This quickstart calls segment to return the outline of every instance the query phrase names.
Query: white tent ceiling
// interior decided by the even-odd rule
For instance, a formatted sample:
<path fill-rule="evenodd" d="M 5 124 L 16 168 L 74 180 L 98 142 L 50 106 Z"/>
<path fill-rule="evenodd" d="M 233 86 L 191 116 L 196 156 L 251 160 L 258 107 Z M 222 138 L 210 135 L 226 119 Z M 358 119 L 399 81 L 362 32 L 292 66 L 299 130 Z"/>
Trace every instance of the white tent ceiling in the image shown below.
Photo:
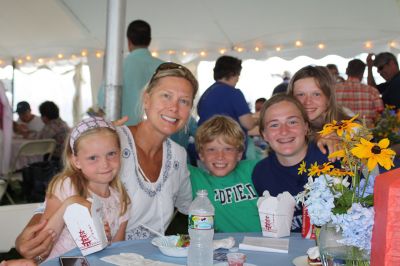
<path fill-rule="evenodd" d="M 272 56 L 291 58 L 301 55 L 306 55 L 317 58 L 330 54 L 337 54 L 348 58 L 363 52 L 388 50 L 397 51 L 400 46 L 400 0 L 337 0 L 333 1 L 317 0 L 198 0 L 127 0 L 126 25 L 132 20 L 140 18 L 149 22 L 153 29 L 152 51 L 157 51 L 160 57 L 173 53 L 180 55 L 185 51 L 186 57 L 197 58 L 203 50 L 206 54 L 205 59 L 215 59 L 221 49 L 226 49 L 229 54 L 233 53 L 244 59 L 249 58 L 265 59 Z M 0 17 L 0 59 L 25 58 L 29 55 L 33 58 L 54 56 L 60 53 L 67 55 L 78 54 L 85 49 L 90 52 L 105 50 L 107 0 L 1 0 Z M 230 51 L 234 47 L 244 49 L 241 53 Z M 294 46 L 296 41 L 302 41 L 301 47 Z M 317 44 L 323 44 L 325 49 L 319 49 Z M 366 42 L 370 42 L 371 48 L 365 47 Z M 281 51 L 276 51 L 277 47 L 281 47 Z"/>

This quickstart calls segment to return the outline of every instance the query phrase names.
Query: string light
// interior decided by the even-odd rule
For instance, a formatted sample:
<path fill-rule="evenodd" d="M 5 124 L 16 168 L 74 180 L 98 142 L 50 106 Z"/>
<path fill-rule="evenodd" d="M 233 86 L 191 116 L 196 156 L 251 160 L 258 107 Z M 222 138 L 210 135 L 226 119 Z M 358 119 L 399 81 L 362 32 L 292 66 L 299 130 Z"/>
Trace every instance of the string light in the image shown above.
<path fill-rule="evenodd" d="M 37 64 L 42 64 L 46 63 L 50 64 L 56 61 L 61 60 L 65 60 L 69 58 L 71 60 L 78 60 L 82 57 L 86 57 L 90 55 L 94 56 L 100 60 L 104 55 L 104 51 L 100 50 L 92 51 L 87 50 L 89 49 L 84 49 L 78 54 L 71 54 L 71 55 L 59 53 L 52 57 L 42 58 L 44 57 L 36 58 L 30 55 L 23 56 L 16 60 L 16 63 L 20 65 L 36 63 Z M 213 54 L 213 52 L 202 50 L 203 51 L 174 50 L 166 50 L 162 51 L 155 51 L 151 52 L 153 57 L 163 57 L 163 55 L 168 55 L 181 54 L 182 56 L 193 55 L 197 54 L 198 56 L 203 57 L 208 56 L 208 53 Z M 240 46 L 233 46 L 231 49 L 239 53 L 250 52 L 260 52 L 263 48 L 263 44 L 258 43 L 258 44 L 252 47 Z M 371 49 L 374 45 L 372 41 L 368 40 L 361 44 L 366 49 Z M 398 43 L 394 40 L 387 42 L 387 45 L 392 48 L 398 47 Z M 219 48 L 216 52 L 222 55 L 227 53 L 230 49 L 224 48 Z M 326 49 L 326 44 L 322 43 L 317 43 L 316 48 L 321 50 Z M 300 40 L 296 40 L 294 43 L 295 47 L 301 47 L 305 44 Z M 275 50 L 276 52 L 280 52 L 284 50 L 284 46 L 275 46 L 275 48 L 270 48 Z M 0 64 L 6 64 L 8 60 L 1 59 Z"/>
<path fill-rule="evenodd" d="M 296 48 L 297 47 L 299 47 L 303 46 L 303 43 L 301 41 L 297 40 L 295 43 Z"/>
<path fill-rule="evenodd" d="M 95 54 L 95 55 L 97 58 L 101 58 L 102 56 L 102 52 L 101 51 L 97 51 Z"/>

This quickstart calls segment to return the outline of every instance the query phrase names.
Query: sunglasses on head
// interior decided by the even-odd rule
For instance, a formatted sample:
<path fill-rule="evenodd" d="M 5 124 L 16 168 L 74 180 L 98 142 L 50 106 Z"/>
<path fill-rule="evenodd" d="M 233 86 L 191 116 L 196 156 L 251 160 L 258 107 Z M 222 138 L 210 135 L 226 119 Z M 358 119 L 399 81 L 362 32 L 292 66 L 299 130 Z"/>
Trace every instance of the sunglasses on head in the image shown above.
<path fill-rule="evenodd" d="M 388 61 L 384 63 L 379 66 L 377 66 L 378 71 L 382 71 L 385 66 L 386 65 L 390 62 Z"/>
<path fill-rule="evenodd" d="M 167 63 L 163 63 L 158 66 L 150 80 L 151 81 L 153 81 L 155 77 L 160 71 L 169 70 L 178 69 L 182 69 L 183 71 L 188 72 L 188 70 L 183 66 L 179 64 L 171 62 L 165 62 Z"/>

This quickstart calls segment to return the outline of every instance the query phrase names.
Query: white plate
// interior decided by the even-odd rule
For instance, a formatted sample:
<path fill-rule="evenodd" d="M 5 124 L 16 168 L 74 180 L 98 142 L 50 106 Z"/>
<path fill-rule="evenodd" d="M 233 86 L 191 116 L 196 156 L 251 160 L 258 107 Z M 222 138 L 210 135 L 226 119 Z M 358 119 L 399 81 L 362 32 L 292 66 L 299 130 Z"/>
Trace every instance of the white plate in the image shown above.
<path fill-rule="evenodd" d="M 158 247 L 161 252 L 165 255 L 175 257 L 187 257 L 188 249 L 188 247 L 176 247 L 176 244 L 178 240 L 179 236 L 173 235 L 172 236 L 168 236 L 164 237 L 168 240 L 165 244 L 161 237 L 157 237 L 153 238 L 151 242 L 153 245 Z"/>
<path fill-rule="evenodd" d="M 309 266 L 308 261 L 308 256 L 304 255 L 305 256 L 300 256 L 293 259 L 292 263 L 296 266 Z"/>
<path fill-rule="evenodd" d="M 228 263 L 226 262 L 221 262 L 219 263 L 213 265 L 215 266 L 228 266 Z M 257 266 L 254 264 L 248 263 L 244 263 L 243 266 Z"/>

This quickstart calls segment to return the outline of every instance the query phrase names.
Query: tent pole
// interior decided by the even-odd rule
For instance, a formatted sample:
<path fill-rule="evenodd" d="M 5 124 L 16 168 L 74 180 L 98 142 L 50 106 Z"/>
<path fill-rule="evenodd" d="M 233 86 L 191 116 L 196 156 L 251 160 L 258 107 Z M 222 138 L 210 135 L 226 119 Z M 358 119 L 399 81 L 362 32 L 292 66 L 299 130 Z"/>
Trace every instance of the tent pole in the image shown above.
<path fill-rule="evenodd" d="M 108 0 L 107 25 L 106 53 L 105 60 L 105 106 L 107 118 L 113 120 L 120 118 L 121 114 L 122 75 L 123 44 L 125 39 L 124 36 L 125 19 L 126 5 L 126 0 Z"/>
<path fill-rule="evenodd" d="M 15 95 L 15 71 L 16 63 L 15 58 L 12 58 L 12 72 L 11 89 L 11 96 L 12 94 L 11 101 L 11 106 L 14 111 L 14 107 Z"/>

